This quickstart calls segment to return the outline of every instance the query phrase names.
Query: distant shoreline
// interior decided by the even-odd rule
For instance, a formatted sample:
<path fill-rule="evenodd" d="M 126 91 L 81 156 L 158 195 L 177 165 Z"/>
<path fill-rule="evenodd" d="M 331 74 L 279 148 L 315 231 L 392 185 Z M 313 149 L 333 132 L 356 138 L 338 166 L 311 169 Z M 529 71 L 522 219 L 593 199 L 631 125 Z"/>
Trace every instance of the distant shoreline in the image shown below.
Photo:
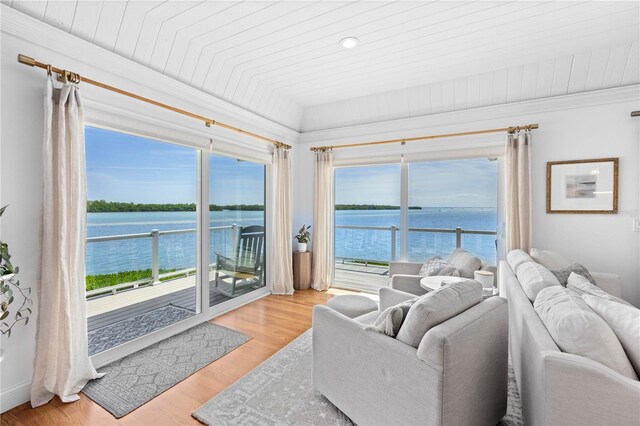
<path fill-rule="evenodd" d="M 87 202 L 87 213 L 109 213 L 132 212 L 179 212 L 196 211 L 196 203 L 174 203 L 152 204 L 138 203 L 116 202 L 109 202 L 102 200 L 91 200 Z M 341 211 L 392 210 L 400 210 L 400 206 L 386 205 L 360 204 L 337 204 L 334 210 Z M 226 205 L 221 205 L 211 204 L 208 211 L 264 211 L 264 205 L 252 204 Z M 495 208 L 493 207 L 450 207 L 443 206 L 439 207 L 425 207 L 428 208 L 456 209 L 469 208 Z M 424 207 L 414 206 L 409 206 L 408 210 L 422 210 Z"/>

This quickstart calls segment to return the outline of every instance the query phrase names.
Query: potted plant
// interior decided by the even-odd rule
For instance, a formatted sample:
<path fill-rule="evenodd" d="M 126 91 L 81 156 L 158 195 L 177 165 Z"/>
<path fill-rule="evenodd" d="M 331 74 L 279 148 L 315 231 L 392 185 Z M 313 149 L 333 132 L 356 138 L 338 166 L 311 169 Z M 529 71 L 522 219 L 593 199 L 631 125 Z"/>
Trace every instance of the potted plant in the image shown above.
<path fill-rule="evenodd" d="M 298 242 L 298 252 L 306 252 L 308 243 L 310 239 L 311 235 L 309 231 L 311 227 L 309 224 L 309 226 L 303 225 L 298 232 L 298 234 L 294 237 Z"/>
<path fill-rule="evenodd" d="M 33 303 L 30 297 L 31 289 L 21 287 L 19 282 L 16 278 L 19 272 L 19 268 L 11 264 L 8 245 L 0 240 L 0 326 L 0 332 L 4 335 L 11 336 L 12 329 L 17 323 L 22 322 L 26 326 L 29 321 L 29 317 L 32 312 L 29 306 Z M 0 217 L 1 217 L 7 206 L 0 208 Z"/>

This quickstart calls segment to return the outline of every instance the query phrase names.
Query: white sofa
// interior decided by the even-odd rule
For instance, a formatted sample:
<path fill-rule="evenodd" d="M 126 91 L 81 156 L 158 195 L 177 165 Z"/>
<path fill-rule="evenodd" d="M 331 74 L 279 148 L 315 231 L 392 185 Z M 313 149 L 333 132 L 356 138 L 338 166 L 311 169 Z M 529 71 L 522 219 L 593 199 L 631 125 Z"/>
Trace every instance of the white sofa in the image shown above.
<path fill-rule="evenodd" d="M 391 337 L 364 329 L 364 325 L 375 321 L 380 312 L 375 311 L 355 319 L 351 319 L 325 306 L 319 305 L 313 307 L 313 381 L 314 387 L 358 425 L 496 425 L 506 412 L 508 342 L 507 301 L 499 297 L 493 297 L 432 328 L 426 333 L 417 349 Z M 380 293 L 380 311 L 384 309 L 416 296 L 387 288 L 381 288 Z"/>
<path fill-rule="evenodd" d="M 530 426 L 543 425 L 640 425 L 640 382 L 628 378 L 599 363 L 584 357 L 561 352 L 542 322 L 509 264 L 502 260 L 499 267 L 499 285 L 502 295 L 506 295 L 509 302 L 509 345 L 512 362 L 521 398 L 525 424 Z M 620 296 L 619 278 L 615 275 L 591 273 L 599 287 L 615 296 Z"/>

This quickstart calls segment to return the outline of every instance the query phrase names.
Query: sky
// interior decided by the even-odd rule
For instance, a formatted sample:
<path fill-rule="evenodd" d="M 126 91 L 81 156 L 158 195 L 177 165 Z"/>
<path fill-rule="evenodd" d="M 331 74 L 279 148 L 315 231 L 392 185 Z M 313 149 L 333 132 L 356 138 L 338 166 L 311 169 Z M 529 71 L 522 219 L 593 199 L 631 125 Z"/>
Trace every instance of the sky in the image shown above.
<path fill-rule="evenodd" d="M 85 144 L 87 175 L 87 199 L 139 203 L 196 203 L 196 150 L 136 136 L 85 126 Z M 210 204 L 264 204 L 264 165 L 242 161 L 210 154 Z"/>
<path fill-rule="evenodd" d="M 409 164 L 409 205 L 424 207 L 497 207 L 497 184 L 498 170 L 496 161 L 490 161 L 486 158 L 427 162 Z M 335 194 L 337 204 L 386 204 L 400 206 L 400 164 L 395 164 L 341 168 L 336 170 Z"/>
<path fill-rule="evenodd" d="M 97 128 L 85 127 L 85 142 L 87 173 L 87 199 L 92 200 L 144 203 L 196 203 L 196 150 L 140 137 Z M 424 207 L 495 207 L 497 202 L 497 162 L 482 158 L 418 163 L 409 164 L 409 205 Z M 335 190 L 336 204 L 377 204 L 400 205 L 400 164 L 337 168 Z M 264 165 L 210 154 L 210 204 L 264 204 Z"/>

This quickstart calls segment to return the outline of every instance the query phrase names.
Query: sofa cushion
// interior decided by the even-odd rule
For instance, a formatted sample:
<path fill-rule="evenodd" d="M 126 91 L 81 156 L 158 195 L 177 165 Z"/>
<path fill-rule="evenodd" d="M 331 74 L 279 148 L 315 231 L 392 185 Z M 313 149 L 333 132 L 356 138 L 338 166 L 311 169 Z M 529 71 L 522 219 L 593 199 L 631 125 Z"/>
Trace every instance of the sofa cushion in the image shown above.
<path fill-rule="evenodd" d="M 629 378 L 637 380 L 637 376 L 618 339 L 607 323 L 587 305 L 585 301 L 578 294 L 558 285 L 542 289 L 539 293 L 534 304 L 535 310 L 557 345 L 564 352 L 582 356 L 598 362 Z"/>
<path fill-rule="evenodd" d="M 364 329 L 368 331 L 372 331 L 386 335 L 391 337 L 395 337 L 399 330 L 403 319 L 403 310 L 398 306 L 392 306 L 382 311 L 373 324 L 367 325 Z"/>
<path fill-rule="evenodd" d="M 510 251 L 507 255 L 507 262 L 511 268 L 515 275 L 519 266 L 525 263 L 530 262 L 535 262 L 527 253 L 522 250 L 517 249 Z"/>
<path fill-rule="evenodd" d="M 413 347 L 417 348 L 426 332 L 433 327 L 455 316 L 482 301 L 482 285 L 472 279 L 460 282 L 446 284 L 438 289 L 420 297 L 410 308 L 402 325 L 397 335 L 398 340 Z"/>
<path fill-rule="evenodd" d="M 591 295 L 614 302 L 623 304 L 629 306 L 634 306 L 624 300 L 609 294 L 592 283 L 584 277 L 576 273 L 571 273 L 567 282 L 567 288 L 582 296 L 587 295 Z"/>
<path fill-rule="evenodd" d="M 477 257 L 462 249 L 458 248 L 453 251 L 447 260 L 447 264 L 454 266 L 458 271 L 461 277 L 468 278 L 473 278 L 476 270 L 480 269 L 482 264 L 481 260 Z"/>
<path fill-rule="evenodd" d="M 628 358 L 635 370 L 636 374 L 640 374 L 640 310 L 632 306 L 622 305 L 616 302 L 591 295 L 583 295 L 582 297 L 592 310 L 598 314 L 611 328 L 620 342 Z"/>
<path fill-rule="evenodd" d="M 542 249 L 532 248 L 530 251 L 530 255 L 533 260 L 551 270 L 558 270 L 566 268 L 570 266 L 570 262 L 565 259 L 558 253 L 552 250 L 546 250 Z"/>
<path fill-rule="evenodd" d="M 596 285 L 595 281 L 589 272 L 586 267 L 579 263 L 574 263 L 569 266 L 565 268 L 560 269 L 552 270 L 551 271 L 558 280 L 560 284 L 566 287 L 569 277 L 573 272 L 583 277 L 588 280 L 591 284 Z"/>
<path fill-rule="evenodd" d="M 524 291 L 531 302 L 533 303 L 536 299 L 537 294 L 544 288 L 552 286 L 560 286 L 560 284 L 554 275 L 547 269 L 543 266 L 533 261 L 523 263 L 518 267 L 516 275 Z"/>

